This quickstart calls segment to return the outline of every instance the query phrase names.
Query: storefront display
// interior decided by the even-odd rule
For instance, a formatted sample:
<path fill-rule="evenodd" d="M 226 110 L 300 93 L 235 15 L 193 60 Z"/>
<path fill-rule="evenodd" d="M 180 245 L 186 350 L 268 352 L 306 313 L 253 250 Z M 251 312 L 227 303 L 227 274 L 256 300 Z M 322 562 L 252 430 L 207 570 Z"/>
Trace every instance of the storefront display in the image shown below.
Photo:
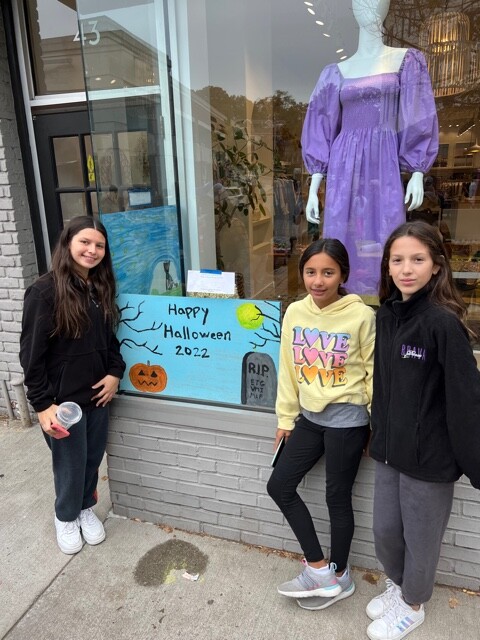
<path fill-rule="evenodd" d="M 146 1 L 144 14 L 137 16 L 138 2 L 120 9 L 110 3 L 77 2 L 82 24 L 96 23 L 101 38 L 93 47 L 87 37 L 82 44 L 88 104 L 94 128 L 92 140 L 102 193 L 106 194 L 112 181 L 122 196 L 126 211 L 103 218 L 119 230 L 120 287 L 129 294 L 180 295 L 185 292 L 185 268 L 216 268 L 234 273 L 240 297 L 281 301 L 284 307 L 304 294 L 298 271 L 298 259 L 304 247 L 318 235 L 340 238 L 347 246 L 353 263 L 348 286 L 376 306 L 379 265 L 384 238 L 403 220 L 420 218 L 437 225 L 451 251 L 459 242 L 473 241 L 478 231 L 470 210 L 475 200 L 473 180 L 468 211 L 458 211 L 458 198 L 445 199 L 437 174 L 448 175 L 453 147 L 444 141 L 455 110 L 439 111 L 436 85 L 430 79 L 427 66 L 433 64 L 430 49 L 420 51 L 425 26 L 411 19 L 408 37 L 402 26 L 403 6 L 396 0 L 354 0 L 351 10 L 341 8 L 322 26 L 321 5 L 305 4 L 307 14 L 291 15 L 291 28 L 301 35 L 302 46 L 295 59 L 308 64 L 299 87 L 294 61 L 282 67 L 279 62 L 289 46 L 276 37 L 283 15 L 268 4 L 262 7 L 255 26 L 246 20 L 248 10 L 228 2 L 214 9 L 212 3 Z M 125 162 L 105 151 L 102 140 L 111 128 L 118 130 L 118 116 L 109 123 L 109 103 L 126 115 L 118 136 L 130 136 L 129 157 L 143 168 L 136 178 L 123 178 Z M 135 55 L 146 62 L 145 75 L 133 75 L 116 64 L 117 57 L 131 57 L 135 40 Z M 147 287 L 124 283 L 142 268 L 130 256 L 140 251 L 145 237 L 143 269 L 149 273 Z M 153 218 L 166 205 L 170 208 L 168 237 L 160 231 L 162 224 L 149 234 Z M 124 216 L 138 235 L 137 250 L 129 252 L 121 231 Z M 219 25 L 227 25 L 234 14 L 243 37 L 233 42 Z M 309 32 L 322 32 L 315 56 L 306 55 Z M 326 63 L 307 109 L 310 82 L 323 59 Z M 126 195 L 147 190 L 151 199 L 133 207 Z M 106 175 L 104 166 L 109 159 L 122 167 Z M 227 67 L 220 52 L 228 40 L 230 53 Z M 138 121 L 146 123 L 146 136 L 137 139 Z M 473 318 L 475 310 L 470 290 L 467 296 Z M 468 160 L 474 170 L 478 158 L 471 153 Z M 457 277 L 459 288 L 465 291 L 464 278 Z M 154 126 L 155 114 L 160 115 L 161 127 Z M 435 168 L 440 138 L 442 153 Z M 137 116 L 135 124 L 128 111 L 133 109 Z M 173 77 L 166 72 L 171 58 Z M 314 215 L 322 209 L 320 225 Z M 469 92 L 474 102 L 479 89 Z M 336 38 L 336 53 L 329 39 Z M 169 274 L 161 269 L 169 262 Z M 173 102 L 164 99 L 168 91 Z"/>
<path fill-rule="evenodd" d="M 351 270 L 348 285 L 351 292 L 375 296 L 378 289 L 378 276 L 383 245 L 390 232 L 405 220 L 405 202 L 409 211 L 417 208 L 423 201 L 423 175 L 431 168 L 438 151 L 438 121 L 428 71 L 422 53 L 414 49 L 392 48 L 382 43 L 382 26 L 390 4 L 388 0 L 353 0 L 353 13 L 359 25 L 359 46 L 354 55 L 347 60 L 325 67 L 311 97 L 302 134 L 302 148 L 305 165 L 313 177 L 307 207 L 307 216 L 311 222 L 318 221 L 318 198 L 316 193 L 322 176 L 327 175 L 323 231 L 324 237 L 338 238 L 346 245 L 350 256 Z M 404 191 L 400 171 L 407 171 L 411 176 Z"/>

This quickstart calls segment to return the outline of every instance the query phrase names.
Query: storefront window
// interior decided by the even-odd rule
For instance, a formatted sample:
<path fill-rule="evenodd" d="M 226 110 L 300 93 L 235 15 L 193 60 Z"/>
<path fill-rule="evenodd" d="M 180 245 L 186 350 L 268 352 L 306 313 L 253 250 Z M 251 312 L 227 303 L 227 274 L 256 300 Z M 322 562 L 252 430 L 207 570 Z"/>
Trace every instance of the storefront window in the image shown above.
<path fill-rule="evenodd" d="M 81 29 L 94 21 L 99 34 L 95 47 L 82 43 L 86 85 L 92 132 L 92 143 L 97 184 L 99 191 L 99 213 L 112 238 L 115 259 L 120 261 L 117 275 L 120 292 L 147 295 L 182 295 L 184 291 L 183 265 L 180 260 L 181 244 L 175 181 L 176 170 L 173 155 L 170 106 L 168 94 L 167 61 L 161 17 L 154 2 L 130 2 L 119 8 L 115 1 L 93 2 L 88 1 L 78 2 Z M 168 283 L 164 267 L 168 262 Z"/>
<path fill-rule="evenodd" d="M 302 161 L 301 134 L 309 99 L 323 68 L 343 62 L 356 52 L 359 30 L 349 2 L 293 2 L 289 0 L 223 0 L 131 0 L 118 9 L 114 0 L 78 0 L 80 27 L 95 22 L 100 37 L 94 47 L 83 41 L 83 52 L 101 216 L 114 230 L 117 220 L 131 220 L 132 227 L 119 222 L 120 289 L 134 295 L 186 295 L 186 270 L 217 269 L 235 274 L 237 296 L 253 300 L 282 302 L 282 309 L 305 294 L 297 266 L 304 247 L 324 233 L 325 177 L 320 188 L 321 224 L 308 223 L 305 211 L 311 177 Z M 480 249 L 480 155 L 476 132 L 478 128 L 480 63 L 479 52 L 480 11 L 473 0 L 452 0 L 446 9 L 442 0 L 392 0 L 384 32 L 385 42 L 390 46 L 421 50 L 427 59 L 440 126 L 439 152 L 424 180 L 425 199 L 415 212 L 400 211 L 402 220 L 421 218 L 439 229 L 452 264 L 455 281 L 468 306 L 471 325 L 480 325 L 478 308 Z M 357 267 L 357 279 L 367 282 L 360 293 L 369 304 L 377 305 L 377 272 L 382 243 L 365 241 L 369 212 L 361 197 L 352 205 L 365 211 L 356 214 L 362 259 Z M 128 245 L 130 233 L 142 229 L 134 248 Z M 378 179 L 376 188 L 381 195 L 386 190 Z M 402 174 L 399 179 L 405 186 L 410 175 Z"/>
<path fill-rule="evenodd" d="M 31 50 L 31 62 L 33 71 L 34 89 L 36 95 L 43 95 L 74 92 L 81 92 L 85 90 L 80 44 L 82 38 L 89 42 L 90 46 L 94 46 L 99 36 L 94 23 L 90 24 L 85 34 L 79 34 L 75 0 L 68 2 L 57 0 L 26 0 L 25 6 L 27 23 Z"/>
<path fill-rule="evenodd" d="M 247 297 L 267 296 L 287 304 L 304 294 L 298 274 L 298 258 L 304 246 L 323 233 L 323 227 L 307 222 L 305 212 L 310 178 L 302 161 L 300 138 L 308 100 L 322 68 L 351 56 L 356 51 L 358 36 L 350 2 L 328 3 L 318 1 L 293 3 L 284 0 L 259 3 L 213 2 L 187 2 L 188 35 L 179 53 L 181 59 L 187 52 L 192 105 L 200 101 L 205 108 L 198 113 L 210 115 L 216 251 L 217 266 L 242 273 Z M 480 10 L 474 1 L 443 2 L 392 0 L 384 31 L 386 43 L 394 47 L 415 48 L 426 54 L 440 127 L 439 153 L 432 168 L 424 178 L 425 199 L 417 210 L 404 215 L 409 219 L 423 219 L 439 228 L 445 242 L 447 255 L 451 255 L 455 281 L 468 306 L 470 325 L 480 328 L 476 272 L 480 263 L 480 201 L 476 191 L 480 176 L 479 116 L 480 100 Z M 366 302 L 376 305 L 376 295 L 363 295 Z M 320 209 L 324 206 L 325 179 L 321 187 Z M 410 176 L 402 173 L 404 186 Z"/>
<path fill-rule="evenodd" d="M 455 283 L 468 307 L 469 324 L 478 334 L 480 329 L 480 280 L 477 276 L 480 270 L 480 191 L 478 187 L 480 175 L 480 147 L 478 143 L 480 132 L 480 7 L 475 0 L 439 2 L 392 0 L 390 11 L 386 24 L 386 38 L 389 45 L 421 48 L 425 53 L 431 77 L 440 128 L 440 147 L 437 160 L 425 180 L 425 198 L 422 206 L 415 216 L 422 217 L 438 227 L 443 237 L 453 272 Z"/>
<path fill-rule="evenodd" d="M 198 161 L 202 157 L 203 171 L 213 190 L 213 224 L 211 232 L 215 234 L 215 266 L 238 273 L 245 297 L 281 300 L 285 306 L 305 293 L 298 272 L 298 259 L 304 247 L 322 231 L 319 227 L 308 223 L 304 212 L 310 179 L 302 161 L 300 138 L 307 102 L 323 66 L 342 57 L 347 43 L 352 42 L 353 19 L 348 7 L 312 8 L 315 3 L 269 2 L 204 2 L 185 1 L 184 18 L 187 22 L 180 31 L 185 34 L 178 49 L 180 68 L 188 67 L 192 113 L 198 118 Z M 329 24 L 328 29 L 319 24 L 322 11 Z M 210 129 L 211 134 L 207 140 L 203 133 Z"/>

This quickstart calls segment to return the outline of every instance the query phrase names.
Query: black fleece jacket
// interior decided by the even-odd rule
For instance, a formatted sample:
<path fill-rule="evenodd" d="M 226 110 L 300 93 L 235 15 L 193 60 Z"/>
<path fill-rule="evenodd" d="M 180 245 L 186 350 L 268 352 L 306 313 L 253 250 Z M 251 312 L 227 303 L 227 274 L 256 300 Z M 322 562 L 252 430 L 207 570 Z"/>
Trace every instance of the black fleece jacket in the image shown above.
<path fill-rule="evenodd" d="M 59 404 L 64 401 L 75 401 L 85 410 L 94 408 L 96 402 L 90 399 L 99 392 L 91 387 L 108 374 L 122 378 L 125 368 L 125 364 L 121 355 L 118 341 L 109 325 L 105 321 L 102 308 L 94 302 L 86 285 L 79 282 L 79 294 L 87 296 L 90 302 L 89 310 L 90 326 L 80 338 L 72 339 L 59 336 L 53 336 L 54 282 L 52 274 L 47 274 L 39 279 L 27 289 L 25 294 L 20 343 L 20 361 L 24 372 L 28 399 L 36 412 L 43 411 L 53 404 Z"/>
<path fill-rule="evenodd" d="M 480 488 L 480 373 L 465 329 L 453 312 L 429 301 L 428 286 L 403 303 L 397 291 L 377 312 L 372 411 L 371 415 L 372 435 L 369 450 L 372 458 L 390 465 L 402 473 L 421 480 L 433 482 L 451 482 L 457 480 L 463 472 L 474 487 Z"/>

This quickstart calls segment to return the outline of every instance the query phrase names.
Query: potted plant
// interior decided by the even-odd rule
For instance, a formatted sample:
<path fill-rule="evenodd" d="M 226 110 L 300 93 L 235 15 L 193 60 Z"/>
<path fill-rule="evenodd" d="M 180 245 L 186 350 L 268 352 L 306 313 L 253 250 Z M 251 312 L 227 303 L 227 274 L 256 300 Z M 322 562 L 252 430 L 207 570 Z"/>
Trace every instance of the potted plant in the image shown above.
<path fill-rule="evenodd" d="M 264 204 L 267 200 L 266 192 L 261 182 L 261 178 L 272 171 L 258 157 L 262 149 L 271 150 L 260 137 L 251 135 L 244 124 L 236 124 L 231 127 L 231 131 L 227 132 L 225 126 L 217 124 L 216 120 L 212 117 L 212 132 L 213 142 L 212 146 L 215 178 L 214 191 L 215 228 L 217 233 L 226 225 L 230 227 L 233 216 L 238 212 L 246 216 L 258 211 L 260 216 L 267 216 Z"/>

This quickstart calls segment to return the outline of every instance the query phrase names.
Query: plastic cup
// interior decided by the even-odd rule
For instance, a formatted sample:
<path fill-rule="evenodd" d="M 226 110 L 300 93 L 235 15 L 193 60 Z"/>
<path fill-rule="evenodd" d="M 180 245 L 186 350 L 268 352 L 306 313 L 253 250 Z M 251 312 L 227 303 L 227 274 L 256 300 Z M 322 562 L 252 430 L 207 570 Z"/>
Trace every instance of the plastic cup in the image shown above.
<path fill-rule="evenodd" d="M 59 405 L 57 411 L 56 416 L 59 424 L 68 430 L 70 427 L 80 421 L 82 417 L 82 409 L 77 403 L 73 402 L 64 402 Z"/>

